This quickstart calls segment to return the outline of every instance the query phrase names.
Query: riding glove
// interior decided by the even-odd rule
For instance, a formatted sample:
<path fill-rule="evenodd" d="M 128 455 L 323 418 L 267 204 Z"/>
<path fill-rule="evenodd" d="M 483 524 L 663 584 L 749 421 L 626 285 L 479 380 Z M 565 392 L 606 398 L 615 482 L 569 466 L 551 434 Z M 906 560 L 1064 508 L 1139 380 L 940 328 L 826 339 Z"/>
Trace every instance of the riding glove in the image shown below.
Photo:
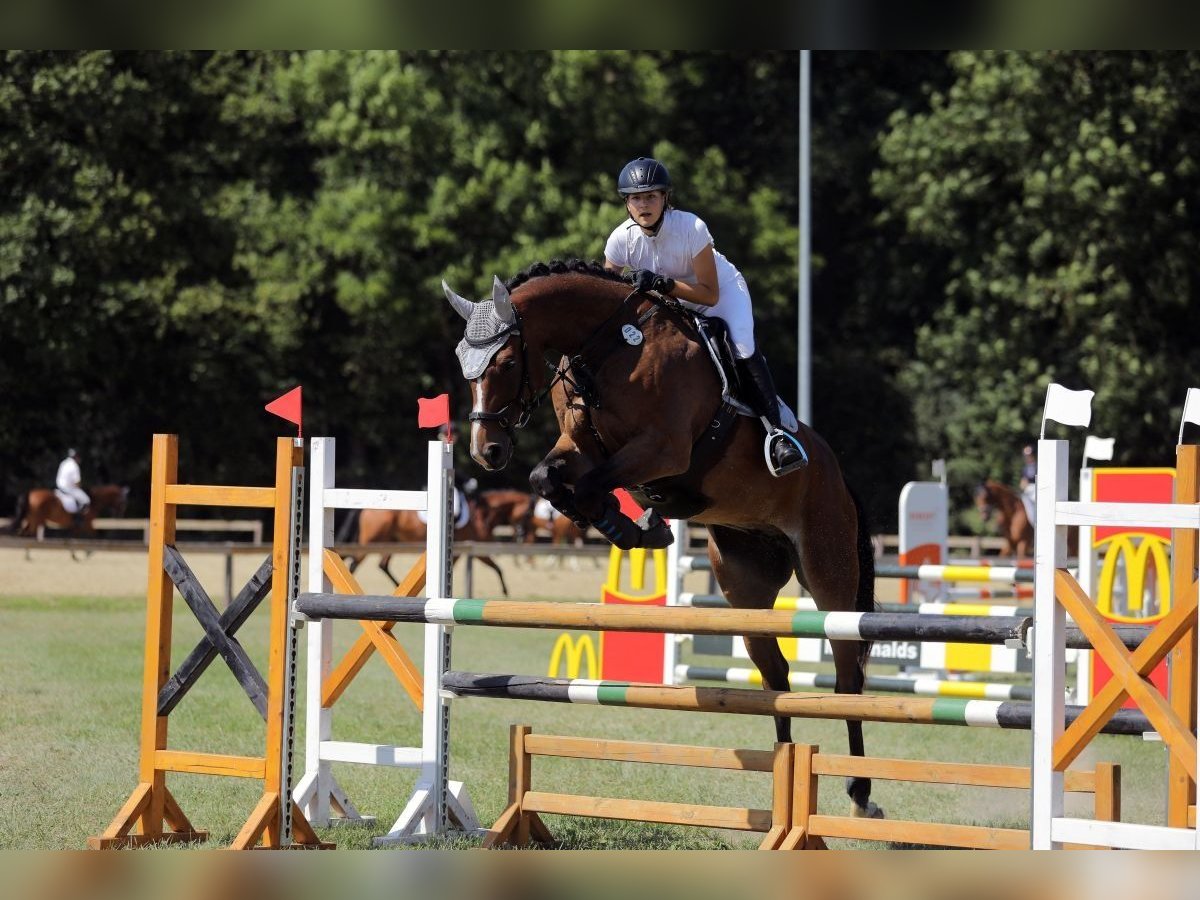
<path fill-rule="evenodd" d="M 637 269 L 630 272 L 627 277 L 631 284 L 640 292 L 654 291 L 668 296 L 675 286 L 675 280 L 658 274 L 648 269 Z"/>

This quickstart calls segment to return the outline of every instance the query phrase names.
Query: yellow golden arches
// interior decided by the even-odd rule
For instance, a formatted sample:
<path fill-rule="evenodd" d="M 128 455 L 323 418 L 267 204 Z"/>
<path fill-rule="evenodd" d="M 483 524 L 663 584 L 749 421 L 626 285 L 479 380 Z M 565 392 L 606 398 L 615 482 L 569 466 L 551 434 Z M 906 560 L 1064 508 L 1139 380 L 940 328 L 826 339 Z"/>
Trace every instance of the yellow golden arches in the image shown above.
<path fill-rule="evenodd" d="M 630 600 L 636 600 L 638 595 L 623 593 L 620 588 L 622 562 L 625 558 L 625 552 L 614 546 L 610 548 L 609 568 L 605 586 L 612 592 Z M 645 581 L 646 548 L 635 548 L 628 551 L 630 588 L 634 591 L 642 591 L 646 590 Z M 666 594 L 667 574 L 667 555 L 665 549 L 652 550 L 655 576 L 655 590 L 646 599 Z"/>
<path fill-rule="evenodd" d="M 1097 543 L 1098 547 L 1106 545 L 1103 564 L 1100 572 L 1096 599 L 1097 607 L 1104 616 L 1117 621 L 1142 622 L 1159 619 L 1170 610 L 1171 569 L 1168 557 L 1169 539 L 1153 534 L 1127 531 Z M 1113 612 L 1113 594 L 1119 563 L 1124 560 L 1128 607 L 1129 611 L 1142 611 L 1150 559 L 1154 562 L 1154 583 L 1158 612 L 1151 616 L 1125 616 Z"/>
<path fill-rule="evenodd" d="M 564 653 L 566 657 L 566 677 L 572 679 L 580 678 L 595 679 L 599 676 L 598 656 L 591 635 L 584 634 L 574 639 L 570 633 L 562 633 L 556 642 L 551 655 L 547 677 L 558 677 L 559 668 Z M 580 675 L 581 664 L 586 657 L 587 665 L 586 675 Z"/>

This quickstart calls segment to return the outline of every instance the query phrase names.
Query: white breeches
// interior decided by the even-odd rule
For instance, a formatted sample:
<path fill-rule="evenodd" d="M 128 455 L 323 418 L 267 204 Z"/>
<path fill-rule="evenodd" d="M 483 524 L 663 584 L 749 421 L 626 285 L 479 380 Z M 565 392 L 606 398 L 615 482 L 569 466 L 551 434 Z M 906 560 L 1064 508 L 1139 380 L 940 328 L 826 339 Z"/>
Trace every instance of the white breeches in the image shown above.
<path fill-rule="evenodd" d="M 66 512 L 70 514 L 74 514 L 90 504 L 90 498 L 81 488 L 77 487 L 67 488 L 56 488 L 56 494 L 59 498 Z"/>
<path fill-rule="evenodd" d="M 697 304 L 684 303 L 690 308 L 704 315 L 719 318 L 725 322 L 728 327 L 735 354 L 740 359 L 747 359 L 755 354 L 754 324 L 751 298 L 744 277 L 738 272 L 736 279 L 721 283 L 718 303 L 713 307 L 707 307 Z"/>

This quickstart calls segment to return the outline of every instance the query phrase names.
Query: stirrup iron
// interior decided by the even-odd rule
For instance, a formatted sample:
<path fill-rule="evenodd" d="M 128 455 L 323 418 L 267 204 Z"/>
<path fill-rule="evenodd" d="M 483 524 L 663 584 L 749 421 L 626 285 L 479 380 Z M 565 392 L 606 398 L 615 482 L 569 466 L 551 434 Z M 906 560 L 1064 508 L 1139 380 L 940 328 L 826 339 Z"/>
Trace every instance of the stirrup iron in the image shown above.
<path fill-rule="evenodd" d="M 767 424 L 767 433 L 764 439 L 763 448 L 765 462 L 769 472 L 775 477 L 781 477 L 799 469 L 806 468 L 809 462 L 808 455 L 800 441 L 792 434 L 780 428 L 774 428 Z M 784 440 L 789 442 L 799 451 L 801 459 L 781 468 L 776 467 L 772 450 L 776 440 Z"/>

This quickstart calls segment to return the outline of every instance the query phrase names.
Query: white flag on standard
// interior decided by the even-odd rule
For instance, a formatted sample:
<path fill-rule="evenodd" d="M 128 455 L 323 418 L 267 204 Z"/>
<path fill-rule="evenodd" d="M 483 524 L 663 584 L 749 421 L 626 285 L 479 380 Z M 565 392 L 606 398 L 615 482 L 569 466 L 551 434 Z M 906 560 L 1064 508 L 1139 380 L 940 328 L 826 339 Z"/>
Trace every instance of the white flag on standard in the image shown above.
<path fill-rule="evenodd" d="M 1078 426 L 1088 426 L 1091 418 L 1091 402 L 1095 392 L 1091 390 L 1071 390 L 1054 383 L 1049 383 L 1047 391 L 1041 430 L 1041 438 L 1045 437 L 1045 424 L 1048 419 L 1067 425 Z"/>
<path fill-rule="evenodd" d="M 1086 438 L 1083 453 L 1083 460 L 1091 459 L 1108 461 L 1113 459 L 1115 438 L 1101 438 L 1089 435 Z"/>
<path fill-rule="evenodd" d="M 1179 444 L 1183 444 L 1183 433 L 1185 424 L 1189 422 L 1200 425 L 1200 389 L 1196 388 L 1188 388 L 1182 416 L 1178 442 Z"/>

